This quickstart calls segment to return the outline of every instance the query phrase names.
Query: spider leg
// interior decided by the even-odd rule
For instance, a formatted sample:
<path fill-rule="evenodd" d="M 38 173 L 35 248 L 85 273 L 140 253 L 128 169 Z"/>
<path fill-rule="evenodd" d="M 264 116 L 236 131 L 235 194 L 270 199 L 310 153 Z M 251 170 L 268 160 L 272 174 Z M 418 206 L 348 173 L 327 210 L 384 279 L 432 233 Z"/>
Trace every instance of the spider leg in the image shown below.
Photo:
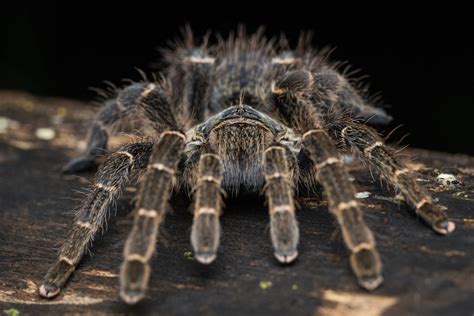
<path fill-rule="evenodd" d="M 348 121 L 342 129 L 339 125 L 337 136 L 347 147 L 351 148 L 383 177 L 400 190 L 404 197 L 406 202 L 425 223 L 438 233 L 445 235 L 452 232 L 455 228 L 455 224 L 449 220 L 445 212 L 441 209 L 439 205 L 435 204 L 431 196 L 428 192 L 420 183 L 416 181 L 416 172 L 407 167 L 405 163 L 396 156 L 393 149 L 386 145 L 384 143 L 375 130 L 367 126 Z"/>
<path fill-rule="evenodd" d="M 287 118 L 288 124 L 298 132 L 302 134 L 302 154 L 308 157 L 312 162 L 312 166 L 318 179 L 322 184 L 328 199 L 329 209 L 336 218 L 342 231 L 343 238 L 347 247 L 351 252 L 350 262 L 353 270 L 361 286 L 369 290 L 373 290 L 381 284 L 383 280 L 381 273 L 382 266 L 372 233 L 363 219 L 359 204 L 355 198 L 355 190 L 344 167 L 341 162 L 336 146 L 323 128 L 318 110 L 309 100 L 308 96 L 313 86 L 313 75 L 306 71 L 295 71 L 287 74 L 272 86 L 273 100 L 281 115 Z"/>
<path fill-rule="evenodd" d="M 324 130 L 320 129 L 314 129 L 305 133 L 303 137 L 303 146 L 309 157 L 313 162 L 317 177 L 323 185 L 328 201 L 330 210 L 335 216 L 341 228 L 343 237 L 346 245 L 352 253 L 350 262 L 353 270 L 362 286 L 367 289 L 373 290 L 382 282 L 380 257 L 375 247 L 375 242 L 372 233 L 363 219 L 359 204 L 355 198 L 355 190 L 352 184 L 349 180 L 349 176 L 342 164 L 338 153 L 332 141 Z"/>
<path fill-rule="evenodd" d="M 355 117 L 367 120 L 367 123 L 372 124 L 387 124 L 392 121 L 392 117 L 386 113 L 383 109 L 375 107 L 366 102 L 357 91 L 343 75 L 330 68 L 323 68 L 316 73 L 314 77 L 313 86 L 314 97 L 317 99 L 317 103 L 321 105 L 323 104 L 329 107 L 336 107 L 345 112 L 349 112 Z"/>
<path fill-rule="evenodd" d="M 89 133 L 85 153 L 81 156 L 73 159 L 63 167 L 63 173 L 74 173 L 88 170 L 92 168 L 96 165 L 96 158 L 105 153 L 109 135 L 115 126 L 138 108 L 145 113 L 145 117 L 152 123 L 157 130 L 161 127 L 159 125 L 173 126 L 177 128 L 176 124 L 166 111 L 159 111 L 169 103 L 167 87 L 165 82 L 154 83 L 146 82 L 132 84 L 119 92 L 115 99 L 108 100 L 97 114 Z"/>
<path fill-rule="evenodd" d="M 194 251 L 196 259 L 200 262 L 206 264 L 210 263 L 215 259 L 220 237 L 220 228 L 219 217 L 223 206 L 221 181 L 222 183 L 224 168 L 220 158 L 214 154 L 207 153 L 200 156 L 198 168 L 197 180 L 195 185 L 194 202 L 194 217 L 191 235 L 191 241 Z"/>
<path fill-rule="evenodd" d="M 182 47 L 176 51 L 172 51 L 165 53 L 165 57 L 170 66 L 168 71 L 174 86 L 178 90 L 176 94 L 180 98 L 179 103 L 183 104 L 183 108 L 188 112 L 187 115 L 193 118 L 193 124 L 201 123 L 206 117 L 209 109 L 207 104 L 209 97 L 212 78 L 211 74 L 216 59 L 210 55 L 207 50 L 207 36 L 201 46 L 194 45 L 192 32 L 188 29 L 185 41 Z"/>
<path fill-rule="evenodd" d="M 270 227 L 271 239 L 273 244 L 275 257 L 282 263 L 288 263 L 293 261 L 298 255 L 297 247 L 299 238 L 299 230 L 295 214 L 295 205 L 293 200 L 294 190 L 292 184 L 292 175 L 288 166 L 287 150 L 282 146 L 271 146 L 264 151 L 264 169 L 265 185 L 264 189 L 269 209 L 270 219 Z"/>
<path fill-rule="evenodd" d="M 138 197 L 135 207 L 134 223 L 124 248 L 124 260 L 121 267 L 120 278 L 121 287 L 120 294 L 123 300 L 130 304 L 134 304 L 144 297 L 150 274 L 149 261 L 155 249 L 159 226 L 163 221 L 168 209 L 168 202 L 174 185 L 177 166 L 184 149 L 185 137 L 181 132 L 171 131 L 163 132 L 158 142 L 154 147 L 147 170 L 142 181 L 139 186 Z"/>
<path fill-rule="evenodd" d="M 194 118 L 194 123 L 200 123 L 205 119 L 208 111 L 208 105 L 207 103 L 211 78 L 210 74 L 214 64 L 214 58 L 197 50 L 185 58 L 182 66 L 185 74 L 183 77 L 184 87 L 184 91 L 183 95 L 184 99 L 184 103 L 189 112 L 190 116 Z"/>
<path fill-rule="evenodd" d="M 394 154 L 394 150 L 386 146 L 375 130 L 367 126 L 353 122 L 353 120 L 338 116 L 330 119 L 329 126 L 339 143 L 354 150 L 380 174 L 395 186 L 400 189 L 407 203 L 425 223 L 440 234 L 447 234 L 455 230 L 455 224 L 447 219 L 447 215 L 438 205 L 434 204 L 431 196 L 425 188 L 416 181 L 416 173 L 411 170 Z M 331 70 L 326 70 L 315 74 L 313 88 L 316 92 L 318 101 L 333 104 L 339 104 L 343 107 L 350 107 L 363 109 L 365 106 L 363 100 L 342 76 Z M 328 114 L 335 115 L 329 111 Z"/>
<path fill-rule="evenodd" d="M 39 289 L 39 293 L 44 297 L 49 298 L 56 296 L 67 281 L 74 270 L 87 250 L 98 230 L 103 227 L 110 210 L 119 198 L 124 188 L 128 183 L 132 170 L 143 168 L 146 164 L 151 151 L 152 143 L 134 143 L 123 147 L 116 152 L 109 155 L 102 166 L 98 171 L 95 178 L 95 183 L 87 197 L 83 201 L 81 206 L 75 218 L 75 222 L 66 240 L 60 249 L 58 258 L 47 273 L 42 284 Z"/>

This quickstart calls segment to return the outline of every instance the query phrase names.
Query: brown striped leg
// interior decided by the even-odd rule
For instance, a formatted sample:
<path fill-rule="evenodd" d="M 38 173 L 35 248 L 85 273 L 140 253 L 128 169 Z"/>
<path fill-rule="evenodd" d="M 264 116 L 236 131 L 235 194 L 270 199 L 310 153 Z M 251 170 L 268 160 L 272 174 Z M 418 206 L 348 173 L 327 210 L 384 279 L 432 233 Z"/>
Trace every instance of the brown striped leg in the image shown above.
<path fill-rule="evenodd" d="M 139 186 L 138 199 L 136 203 L 133 228 L 127 239 L 124 250 L 124 260 L 121 268 L 120 279 L 121 287 L 120 294 L 123 300 L 130 304 L 134 304 L 144 297 L 150 273 L 149 261 L 155 249 L 158 229 L 164 218 L 168 207 L 168 201 L 174 185 L 176 168 L 184 150 L 185 136 L 179 132 L 172 131 L 162 133 L 158 142 L 155 146 L 146 172 L 143 180 Z"/>
<path fill-rule="evenodd" d="M 197 43 L 190 28 L 185 28 L 182 42 L 177 49 L 167 50 L 163 56 L 168 65 L 168 76 L 173 83 L 174 94 L 180 97 L 179 103 L 183 104 L 183 109 L 186 113 L 188 117 L 192 118 L 191 125 L 199 124 L 203 122 L 208 115 L 209 105 L 208 101 L 211 86 L 214 79 L 211 74 L 215 66 L 215 59 L 212 55 L 208 45 L 210 33 L 208 33 Z"/>
<path fill-rule="evenodd" d="M 346 245 L 351 252 L 350 262 L 353 270 L 358 279 L 360 285 L 368 290 L 372 290 L 376 288 L 382 283 L 383 279 L 381 273 L 382 267 L 378 252 L 375 247 L 375 242 L 372 233 L 367 226 L 363 219 L 358 203 L 355 199 L 355 189 L 349 180 L 349 176 L 342 164 L 336 148 L 326 132 L 320 129 L 307 131 L 302 138 L 303 147 L 309 158 L 313 161 L 319 181 L 323 184 L 328 201 L 330 210 L 335 216 L 341 228 L 344 241 Z"/>
<path fill-rule="evenodd" d="M 272 87 L 272 99 L 281 117 L 296 131 L 302 134 L 302 153 L 311 160 L 316 171 L 316 176 L 323 186 L 329 203 L 329 208 L 336 218 L 341 228 L 345 243 L 351 252 L 350 264 L 361 286 L 369 290 L 373 290 L 381 284 L 383 280 L 381 273 L 382 268 L 380 258 L 375 246 L 375 242 L 372 234 L 362 218 L 362 213 L 355 198 L 355 189 L 349 180 L 349 176 L 342 165 L 335 145 L 323 129 L 317 107 L 313 103 L 310 97 L 313 93 L 314 87 L 317 83 L 314 75 L 307 71 L 293 71 L 280 78 Z M 316 93 L 324 93 L 327 89 L 320 88 Z M 310 171 L 309 176 L 315 173 Z"/>
<path fill-rule="evenodd" d="M 408 168 L 405 163 L 394 154 L 394 150 L 384 144 L 382 140 L 374 130 L 369 127 L 362 125 L 353 123 L 350 125 L 346 126 L 340 130 L 340 137 L 344 143 L 354 149 L 380 174 L 401 191 L 407 203 L 425 223 L 438 233 L 445 235 L 452 232 L 455 228 L 454 222 L 448 220 L 446 213 L 441 209 L 439 205 L 435 204 L 431 196 L 428 192 L 420 183 L 416 181 L 416 173 Z"/>
<path fill-rule="evenodd" d="M 145 165 L 151 152 L 152 143 L 137 143 L 125 146 L 118 151 L 108 156 L 106 160 L 97 173 L 95 179 L 95 183 L 90 192 L 82 204 L 76 216 L 74 225 L 68 237 L 60 249 L 58 259 L 49 270 L 46 275 L 42 284 L 39 289 L 39 293 L 44 297 L 49 298 L 56 296 L 67 281 L 84 254 L 99 229 L 103 227 L 110 210 L 118 199 L 125 186 L 127 185 L 132 169 L 140 169 Z"/>
<path fill-rule="evenodd" d="M 142 83 L 135 83 L 120 91 L 115 99 L 108 100 L 100 111 L 96 116 L 88 137 L 86 150 L 83 156 L 73 159 L 63 168 L 63 172 L 68 173 L 80 172 L 91 169 L 96 165 L 95 161 L 98 156 L 105 154 L 109 135 L 117 124 L 128 116 L 137 108 L 145 113 L 145 115 L 154 125 L 165 125 L 173 129 L 178 129 L 178 125 L 171 114 L 173 109 L 170 108 L 169 94 L 166 82 L 150 83 L 144 82 Z"/>
<path fill-rule="evenodd" d="M 337 137 L 341 142 L 357 152 L 386 179 L 399 189 L 405 198 L 406 202 L 427 225 L 440 234 L 447 234 L 455 230 L 455 224 L 449 220 L 446 214 L 438 205 L 434 204 L 431 196 L 423 186 L 416 181 L 416 173 L 409 169 L 394 153 L 393 149 L 386 146 L 376 132 L 368 126 L 355 123 L 349 120 L 332 119 L 335 121 L 330 128 L 335 130 Z M 343 108 L 356 110 L 356 114 L 361 114 L 363 118 L 371 115 L 376 116 L 370 122 L 377 123 L 387 123 L 391 118 L 378 110 L 367 105 L 358 94 L 343 77 L 332 70 L 326 70 L 314 75 L 314 87 L 319 101 L 330 105 L 340 104 Z"/>
<path fill-rule="evenodd" d="M 339 109 L 339 112 L 350 112 L 355 117 L 366 119 L 368 124 L 388 124 L 393 118 L 382 109 L 374 107 L 361 97 L 360 93 L 356 90 L 344 76 L 333 69 L 329 68 L 324 68 L 314 74 L 313 89 L 313 96 L 316 100 L 316 103 L 320 105 L 324 104 L 329 107 L 335 109 Z"/>
<path fill-rule="evenodd" d="M 182 65 L 184 72 L 183 80 L 180 82 L 184 83 L 184 89 L 183 93 L 184 97 L 184 103 L 188 109 L 190 116 L 194 118 L 196 124 L 201 123 L 206 117 L 208 109 L 206 102 L 208 98 L 211 77 L 210 73 L 214 66 L 215 59 L 199 49 L 195 49 L 188 57 L 184 58 Z"/>
<path fill-rule="evenodd" d="M 194 201 L 194 217 L 191 235 L 191 241 L 196 259 L 200 262 L 205 264 L 209 264 L 216 258 L 216 254 L 220 238 L 220 228 L 219 217 L 223 206 L 222 193 L 223 193 L 221 185 L 224 171 L 223 165 L 220 159 L 217 155 L 207 153 L 201 155 L 198 167 L 197 181 L 195 186 Z"/>
<path fill-rule="evenodd" d="M 293 70 L 294 69 L 300 66 L 302 61 L 299 57 L 295 56 L 294 52 L 290 51 L 282 51 L 276 56 L 272 58 L 271 63 L 272 69 L 276 77 L 280 76 L 283 74 Z"/>
<path fill-rule="evenodd" d="M 293 261 L 298 255 L 297 247 L 299 238 L 299 230 L 295 214 L 295 208 L 293 198 L 293 194 L 292 177 L 288 165 L 287 157 L 285 148 L 280 146 L 272 146 L 265 150 L 264 155 L 264 167 L 265 187 L 264 189 L 269 209 L 271 226 L 270 227 L 271 239 L 273 244 L 275 257 L 282 263 L 288 263 Z"/>

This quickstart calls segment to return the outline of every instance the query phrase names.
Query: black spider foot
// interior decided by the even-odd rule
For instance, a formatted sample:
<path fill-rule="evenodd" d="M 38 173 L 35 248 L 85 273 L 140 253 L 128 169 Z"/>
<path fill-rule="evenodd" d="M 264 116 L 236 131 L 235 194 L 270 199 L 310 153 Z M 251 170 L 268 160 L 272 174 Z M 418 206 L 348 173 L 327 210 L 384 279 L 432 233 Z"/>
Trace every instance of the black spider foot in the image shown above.
<path fill-rule="evenodd" d="M 433 229 L 436 233 L 443 235 L 447 235 L 453 232 L 456 227 L 455 223 L 449 220 L 444 212 L 439 205 L 430 203 L 424 203 L 421 207 L 417 208 L 416 212 L 419 217 L 424 220 L 425 223 Z"/>
<path fill-rule="evenodd" d="M 60 293 L 61 288 L 53 285 L 46 282 L 44 282 L 39 288 L 39 293 L 42 297 L 47 298 L 52 298 L 56 296 Z"/>
<path fill-rule="evenodd" d="M 122 266 L 121 271 L 120 280 L 121 284 L 120 295 L 123 300 L 127 303 L 131 305 L 135 304 L 144 298 L 147 286 L 150 273 L 150 269 L 148 264 L 142 261 L 138 260 L 130 260 L 126 259 Z"/>
<path fill-rule="evenodd" d="M 131 305 L 133 305 L 137 303 L 142 300 L 145 296 L 145 295 L 144 291 L 140 289 L 141 290 L 122 290 L 120 293 L 121 298 L 128 304 Z"/>
<path fill-rule="evenodd" d="M 58 295 L 65 284 L 75 269 L 75 266 L 70 262 L 63 260 L 58 260 L 51 268 L 47 273 L 39 289 L 39 294 L 43 297 L 48 298 L 52 298 Z"/>
<path fill-rule="evenodd" d="M 299 237 L 299 229 L 293 212 L 276 212 L 272 214 L 271 227 L 271 237 L 274 249 L 274 255 L 280 263 L 287 264 L 293 262 L 297 258 L 298 254 L 297 248 Z"/>
<path fill-rule="evenodd" d="M 442 220 L 432 225 L 432 229 L 438 233 L 442 235 L 446 235 L 449 234 L 455 230 L 456 226 L 454 222 L 447 220 Z"/>
<path fill-rule="evenodd" d="M 191 237 L 191 243 L 193 247 L 195 257 L 201 264 L 211 264 L 216 258 L 217 250 L 219 245 L 220 233 L 220 223 L 217 214 L 201 214 L 195 218 L 192 228 Z"/>
<path fill-rule="evenodd" d="M 357 252 L 352 253 L 350 260 L 351 265 L 354 272 L 358 280 L 359 285 L 367 290 L 371 291 L 376 289 L 383 281 L 383 278 L 381 272 L 381 264 L 379 256 L 375 249 L 369 249 L 362 249 Z"/>
<path fill-rule="evenodd" d="M 96 163 L 94 158 L 86 157 L 78 157 L 76 158 L 75 158 L 70 161 L 63 167 L 62 172 L 66 174 L 77 173 L 86 171 L 90 171 L 96 167 Z"/>

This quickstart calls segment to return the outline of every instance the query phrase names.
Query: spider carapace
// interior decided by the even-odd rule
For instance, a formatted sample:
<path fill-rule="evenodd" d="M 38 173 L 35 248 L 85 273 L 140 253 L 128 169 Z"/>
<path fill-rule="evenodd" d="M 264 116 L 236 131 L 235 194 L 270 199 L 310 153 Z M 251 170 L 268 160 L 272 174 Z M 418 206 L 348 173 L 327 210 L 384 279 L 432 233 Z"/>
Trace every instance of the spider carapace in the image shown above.
<path fill-rule="evenodd" d="M 219 218 L 222 212 L 225 193 L 237 196 L 244 190 L 264 193 L 269 211 L 271 240 L 277 260 L 287 264 L 298 256 L 299 231 L 295 211 L 294 195 L 297 187 L 313 193 L 321 183 L 331 213 L 336 217 L 349 253 L 351 267 L 360 285 L 371 291 L 382 283 L 382 266 L 372 233 L 364 222 L 360 206 L 355 197 L 355 189 L 341 160 L 341 154 L 349 153 L 361 159 L 402 193 L 408 206 L 432 229 L 441 234 L 451 233 L 455 227 L 424 187 L 416 180 L 416 176 L 372 128 L 361 122 L 384 123 L 391 119 L 383 110 L 373 106 L 337 66 L 327 60 L 327 53 L 310 48 L 308 37 L 302 36 L 296 48 L 290 48 L 284 40 L 277 41 L 266 39 L 260 31 L 250 36 L 241 31 L 225 40 L 219 37 L 216 45 L 208 45 L 207 36 L 197 44 L 188 30 L 183 40 L 165 52 L 163 57 L 167 64 L 157 80 L 134 83 L 120 90 L 106 102 L 97 115 L 90 132 L 87 149 L 84 155 L 71 161 L 65 168 L 65 172 L 78 172 L 93 167 L 98 156 L 104 154 L 112 128 L 135 113 L 141 113 L 146 126 L 154 132 L 142 141 L 125 145 L 107 156 L 97 173 L 90 191 L 81 204 L 70 232 L 60 250 L 56 261 L 48 271 L 38 292 L 47 299 L 56 296 L 67 281 L 99 230 L 103 227 L 108 214 L 131 179 L 139 179 L 133 226 L 125 245 L 120 275 L 120 295 L 127 303 L 135 303 L 144 297 L 150 273 L 150 258 L 154 252 L 159 228 L 168 209 L 169 198 L 173 190 L 186 190 L 192 198 L 194 218 L 191 233 L 191 242 L 196 259 L 202 263 L 208 264 L 215 260 L 220 238 Z"/>

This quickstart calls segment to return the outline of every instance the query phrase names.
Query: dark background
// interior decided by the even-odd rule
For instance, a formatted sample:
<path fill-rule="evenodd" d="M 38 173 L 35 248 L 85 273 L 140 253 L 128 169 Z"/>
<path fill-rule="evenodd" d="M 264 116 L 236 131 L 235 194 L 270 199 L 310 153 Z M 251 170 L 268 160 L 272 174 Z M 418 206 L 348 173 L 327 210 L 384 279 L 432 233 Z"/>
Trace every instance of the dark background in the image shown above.
<path fill-rule="evenodd" d="M 157 46 L 162 46 L 179 34 L 179 28 L 188 22 L 199 36 L 209 29 L 226 33 L 240 22 L 245 23 L 250 31 L 264 24 L 269 35 L 277 35 L 283 30 L 294 42 L 301 29 L 315 30 L 314 44 L 318 47 L 329 45 L 337 48 L 332 59 L 347 60 L 356 68 L 362 68 L 361 74 L 368 74 L 372 92 L 382 92 L 383 100 L 396 121 L 385 130 L 404 124 L 395 134 L 394 141 L 409 133 L 403 144 L 431 149 L 474 154 L 473 138 L 474 112 L 473 99 L 472 2 L 422 5 L 415 6 L 411 3 L 360 7 L 354 5 L 348 8 L 345 4 L 321 5 L 315 1 L 299 4 L 295 2 L 258 4 L 224 1 L 211 5 L 168 2 L 166 8 L 159 2 L 130 2 L 100 7 L 98 3 L 75 2 L 67 5 L 57 3 L 49 8 L 18 1 L 1 5 L 0 78 L 0 89 L 19 89 L 46 96 L 61 96 L 86 100 L 94 100 L 95 94 L 87 87 L 104 87 L 103 79 L 119 84 L 122 78 L 140 79 L 134 66 L 150 72 L 150 64 L 158 59 Z"/>

